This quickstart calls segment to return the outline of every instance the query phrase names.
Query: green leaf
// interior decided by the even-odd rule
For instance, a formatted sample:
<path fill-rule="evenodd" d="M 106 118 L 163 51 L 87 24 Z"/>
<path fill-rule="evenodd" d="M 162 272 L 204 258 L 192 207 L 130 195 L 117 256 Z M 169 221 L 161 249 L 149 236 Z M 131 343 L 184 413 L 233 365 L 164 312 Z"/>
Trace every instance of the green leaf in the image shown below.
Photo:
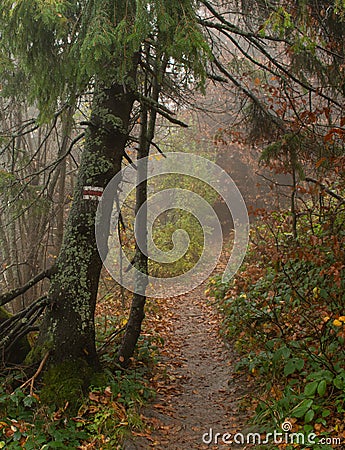
<path fill-rule="evenodd" d="M 345 381 L 343 375 L 336 375 L 338 376 L 334 378 L 333 382 L 334 386 L 338 389 L 343 390 L 345 389 Z"/>
<path fill-rule="evenodd" d="M 67 447 L 66 446 L 63 442 L 54 441 L 56 442 L 49 442 L 49 444 L 47 444 L 49 449 L 52 448 L 62 448 L 66 450 L 66 448 L 69 448 Z"/>
<path fill-rule="evenodd" d="M 321 380 L 318 385 L 317 390 L 318 394 L 322 397 L 325 395 L 327 388 L 327 384 L 326 380 Z"/>
<path fill-rule="evenodd" d="M 318 381 L 314 381 L 305 385 L 304 394 L 308 397 L 314 396 L 315 393 L 318 387 L 319 383 Z"/>
<path fill-rule="evenodd" d="M 272 360 L 273 362 L 277 362 L 281 360 L 282 358 L 286 359 L 290 356 L 291 352 L 290 349 L 285 346 L 279 348 L 274 352 Z"/>
<path fill-rule="evenodd" d="M 321 371 L 313 372 L 307 376 L 307 379 L 310 380 L 319 380 L 317 381 L 325 380 L 330 383 L 331 383 L 334 377 L 333 373 L 328 370 L 319 370 Z"/>
<path fill-rule="evenodd" d="M 300 371 L 304 366 L 304 360 L 299 358 L 291 358 L 287 363 L 284 368 L 284 375 L 287 376 L 291 375 L 292 374 L 297 370 Z"/>
<path fill-rule="evenodd" d="M 19 431 L 17 430 L 13 435 L 13 440 L 15 441 L 19 441 L 21 439 L 22 435 L 21 431 Z"/>
<path fill-rule="evenodd" d="M 292 410 L 293 416 L 299 418 L 304 416 L 310 408 L 313 403 L 313 400 L 309 399 L 310 400 L 307 399 L 303 400 L 301 404 L 294 409 Z"/>
<path fill-rule="evenodd" d="M 36 399 L 32 396 L 29 395 L 25 397 L 23 401 L 24 406 L 29 407 L 30 407 L 34 404 L 36 403 Z"/>
<path fill-rule="evenodd" d="M 313 410 L 311 409 L 309 409 L 305 415 L 304 418 L 305 423 L 307 423 L 311 422 L 314 417 L 315 414 Z"/>
<path fill-rule="evenodd" d="M 328 417 L 331 413 L 332 412 L 328 409 L 326 409 L 322 411 L 322 417 L 324 418 Z"/>
<path fill-rule="evenodd" d="M 307 434 L 312 433 L 314 429 L 314 427 L 313 426 L 309 424 L 305 424 L 303 427 L 303 431 Z"/>

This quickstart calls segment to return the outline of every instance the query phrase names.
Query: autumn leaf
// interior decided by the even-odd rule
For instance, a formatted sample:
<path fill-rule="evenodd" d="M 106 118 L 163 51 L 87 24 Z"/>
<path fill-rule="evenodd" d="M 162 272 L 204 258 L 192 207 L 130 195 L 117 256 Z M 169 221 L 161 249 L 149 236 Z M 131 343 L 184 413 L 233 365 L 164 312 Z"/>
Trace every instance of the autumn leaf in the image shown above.
<path fill-rule="evenodd" d="M 89 399 L 92 401 L 99 402 L 100 398 L 100 393 L 96 392 L 91 392 L 93 391 L 89 392 Z"/>
<path fill-rule="evenodd" d="M 317 162 L 316 161 L 315 167 L 318 168 L 326 161 L 327 161 L 327 158 L 325 157 L 320 158 Z"/>

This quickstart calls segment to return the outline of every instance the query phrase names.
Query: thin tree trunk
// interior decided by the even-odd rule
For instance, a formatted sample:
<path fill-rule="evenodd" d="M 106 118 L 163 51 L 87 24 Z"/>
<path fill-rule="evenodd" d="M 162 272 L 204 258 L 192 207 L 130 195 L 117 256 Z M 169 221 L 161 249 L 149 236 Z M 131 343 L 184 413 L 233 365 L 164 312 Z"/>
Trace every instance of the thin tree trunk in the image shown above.
<path fill-rule="evenodd" d="M 126 367 L 134 353 L 137 342 L 141 332 L 142 323 L 145 316 L 145 309 L 146 297 L 145 293 L 147 284 L 148 267 L 147 246 L 147 210 L 146 206 L 147 196 L 147 161 L 143 164 L 139 165 L 139 170 L 143 171 L 143 174 L 138 173 L 138 178 L 145 180 L 137 186 L 136 195 L 136 215 L 140 208 L 144 211 L 140 218 L 136 217 L 136 233 L 137 239 L 134 265 L 143 275 L 137 275 L 135 282 L 136 293 L 134 293 L 129 317 L 122 343 L 118 352 L 118 362 L 121 366 Z M 141 106 L 142 110 L 140 119 L 141 129 L 139 146 L 137 160 L 148 158 L 151 143 L 154 138 L 157 114 L 156 110 L 152 109 L 149 117 L 147 106 L 143 103 Z M 156 75 L 152 81 L 152 91 L 151 98 L 158 104 L 160 89 L 160 85 L 158 81 L 158 77 L 162 77 L 165 72 L 167 61 L 163 60 L 160 70 L 156 67 Z M 148 80 L 146 79 L 145 95 L 148 96 Z M 157 67 L 159 60 L 157 56 Z"/>
<path fill-rule="evenodd" d="M 290 151 L 290 159 L 292 174 L 292 183 L 291 204 L 292 226 L 292 231 L 294 240 L 297 240 L 298 236 L 297 227 L 297 221 L 296 200 L 297 189 L 296 168 L 296 155 L 294 151 Z"/>
<path fill-rule="evenodd" d="M 124 367 L 128 366 L 129 361 L 132 356 L 140 334 L 142 322 L 145 316 L 144 310 L 146 299 L 145 293 L 147 284 L 148 265 L 147 250 L 147 213 L 145 204 L 147 199 L 147 182 L 146 178 L 147 172 L 147 162 L 138 166 L 138 177 L 145 179 L 137 186 L 136 193 L 136 206 L 135 210 L 136 220 L 136 226 L 135 230 L 136 240 L 136 248 L 135 252 L 134 265 L 140 273 L 136 274 L 135 285 L 135 292 L 133 296 L 129 318 L 122 343 L 118 353 L 118 362 Z M 147 139 L 147 109 L 143 106 L 144 109 L 141 114 L 141 133 L 137 159 L 138 160 L 148 157 L 150 146 Z M 137 213 L 142 206 L 143 212 L 138 218 Z"/>
<path fill-rule="evenodd" d="M 58 196 L 56 210 L 56 241 L 54 246 L 54 250 L 56 249 L 57 252 L 59 252 L 62 246 L 63 236 L 64 221 L 65 199 L 66 174 L 66 164 L 67 166 L 66 157 L 60 164 L 60 170 L 58 184 L 58 190 L 57 194 Z"/>

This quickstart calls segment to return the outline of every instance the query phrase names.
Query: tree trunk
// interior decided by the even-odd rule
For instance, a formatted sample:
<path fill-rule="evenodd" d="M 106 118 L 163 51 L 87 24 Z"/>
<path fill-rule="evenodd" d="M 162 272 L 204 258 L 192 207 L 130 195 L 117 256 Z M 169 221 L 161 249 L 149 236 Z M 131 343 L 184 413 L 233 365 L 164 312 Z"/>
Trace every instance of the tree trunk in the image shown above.
<path fill-rule="evenodd" d="M 147 159 L 144 164 L 138 166 L 138 177 L 145 179 L 136 187 L 136 209 L 135 207 L 136 223 L 135 233 L 136 239 L 136 248 L 135 252 L 134 265 L 140 273 L 136 274 L 135 285 L 136 292 L 133 295 L 130 313 L 123 340 L 118 353 L 118 361 L 123 367 L 127 366 L 134 352 L 138 339 L 140 335 L 142 322 L 145 316 L 144 309 L 146 301 L 145 293 L 147 285 L 148 264 L 147 249 L 147 212 L 146 208 L 147 192 Z M 147 111 L 141 113 L 141 136 L 137 159 L 139 160 L 148 157 L 150 144 L 147 140 Z M 139 217 L 137 214 L 141 207 L 143 212 Z M 141 176 L 141 171 L 144 176 Z"/>
<path fill-rule="evenodd" d="M 137 342 L 141 332 L 142 323 L 145 317 L 146 289 L 148 281 L 147 277 L 148 273 L 147 238 L 147 158 L 150 150 L 150 146 L 154 136 L 157 115 L 157 111 L 153 108 L 148 115 L 148 109 L 146 105 L 142 103 L 141 108 L 140 124 L 141 128 L 139 146 L 137 158 L 139 160 L 143 159 L 143 163 L 138 165 L 138 178 L 144 180 L 137 186 L 136 193 L 136 249 L 135 253 L 134 264 L 140 274 L 136 276 L 135 285 L 136 292 L 133 296 L 130 313 L 123 340 L 118 353 L 118 361 L 121 366 L 126 367 L 134 353 Z M 158 104 L 160 88 L 158 77 L 163 77 L 168 62 L 164 59 L 159 71 L 158 64 L 159 59 L 157 56 L 156 67 L 156 74 L 152 81 L 152 87 L 151 98 Z M 148 97 L 149 94 L 148 81 L 146 77 L 144 94 Z M 143 212 L 138 218 L 137 213 L 141 208 Z"/>
<path fill-rule="evenodd" d="M 81 361 L 93 370 L 97 370 L 99 366 L 95 343 L 94 316 L 99 279 L 102 263 L 97 248 L 95 234 L 95 217 L 98 204 L 97 199 L 83 199 L 83 186 L 89 186 L 105 188 L 107 184 L 117 172 L 121 170 L 121 164 L 127 139 L 129 120 L 133 102 L 133 96 L 128 86 L 115 84 L 108 88 L 100 87 L 94 97 L 91 119 L 85 139 L 85 148 L 83 153 L 73 200 L 60 253 L 57 260 L 57 273 L 53 276 L 49 295 L 50 303 L 47 309 L 33 356 L 34 360 L 41 358 L 49 350 L 49 365 L 54 366 L 68 362 Z"/>

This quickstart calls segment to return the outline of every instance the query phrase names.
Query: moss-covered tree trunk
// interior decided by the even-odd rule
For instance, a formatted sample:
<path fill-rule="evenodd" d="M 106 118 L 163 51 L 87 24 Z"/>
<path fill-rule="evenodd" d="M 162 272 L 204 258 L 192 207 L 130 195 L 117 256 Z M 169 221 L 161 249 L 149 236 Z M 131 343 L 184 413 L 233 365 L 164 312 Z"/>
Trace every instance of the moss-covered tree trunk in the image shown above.
<path fill-rule="evenodd" d="M 133 97 L 129 88 L 119 84 L 115 84 L 108 88 L 99 88 L 94 98 L 91 119 L 85 138 L 85 145 L 79 170 L 78 179 L 60 253 L 57 260 L 57 270 L 52 279 L 49 295 L 50 303 L 47 309 L 36 346 L 31 355 L 35 361 L 49 351 L 48 366 L 67 365 L 71 362 L 75 367 L 86 366 L 93 371 L 98 369 L 99 365 L 95 344 L 94 316 L 99 279 L 102 263 L 97 248 L 95 234 L 95 217 L 98 205 L 98 199 L 83 199 L 83 191 L 85 186 L 105 188 L 107 184 L 116 173 L 121 170 L 121 163 L 126 143 L 130 115 L 133 103 Z"/>

